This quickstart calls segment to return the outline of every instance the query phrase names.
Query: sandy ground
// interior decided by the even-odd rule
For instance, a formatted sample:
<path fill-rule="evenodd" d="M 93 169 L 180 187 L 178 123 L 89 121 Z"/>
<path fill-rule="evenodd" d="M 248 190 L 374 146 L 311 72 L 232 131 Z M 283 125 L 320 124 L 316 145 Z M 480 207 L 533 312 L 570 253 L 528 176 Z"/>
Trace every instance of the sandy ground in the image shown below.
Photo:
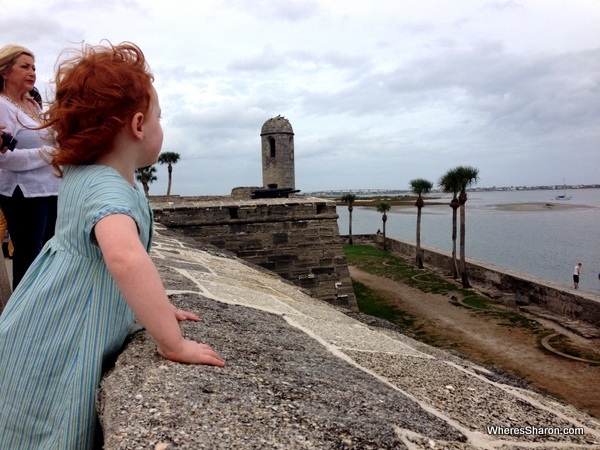
<path fill-rule="evenodd" d="M 566 359 L 548 352 L 539 346 L 540 336 L 527 329 L 502 326 L 497 320 L 481 314 L 473 310 L 456 306 L 447 296 L 436 294 L 429 294 L 385 278 L 367 273 L 351 266 L 350 273 L 352 279 L 380 292 L 394 305 L 400 309 L 415 316 L 419 324 L 425 328 L 428 332 L 437 336 L 440 342 L 475 361 L 493 366 L 518 376 L 529 383 L 530 387 L 550 394 L 588 412 L 596 417 L 600 417 L 600 391 L 597 384 L 600 379 L 600 366 Z M 598 346 L 597 340 L 587 340 L 573 335 L 552 322 L 536 318 L 543 326 L 566 333 L 580 345 Z"/>

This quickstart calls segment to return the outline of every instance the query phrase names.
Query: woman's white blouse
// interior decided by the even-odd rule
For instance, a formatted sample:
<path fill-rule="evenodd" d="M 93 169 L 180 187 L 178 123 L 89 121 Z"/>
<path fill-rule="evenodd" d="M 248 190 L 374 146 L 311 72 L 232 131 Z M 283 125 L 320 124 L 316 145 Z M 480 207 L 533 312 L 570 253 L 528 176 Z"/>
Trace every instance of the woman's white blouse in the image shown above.
<path fill-rule="evenodd" d="M 17 146 L 14 151 L 7 151 L 4 155 L 0 154 L 0 195 L 11 196 L 18 185 L 20 187 L 25 197 L 37 197 L 58 195 L 59 179 L 48 155 L 53 148 L 50 144 L 50 134 L 47 129 L 39 130 L 32 130 L 40 124 L 2 96 L 0 96 L 0 124 L 7 127 L 2 131 L 10 133 L 18 140 Z"/>

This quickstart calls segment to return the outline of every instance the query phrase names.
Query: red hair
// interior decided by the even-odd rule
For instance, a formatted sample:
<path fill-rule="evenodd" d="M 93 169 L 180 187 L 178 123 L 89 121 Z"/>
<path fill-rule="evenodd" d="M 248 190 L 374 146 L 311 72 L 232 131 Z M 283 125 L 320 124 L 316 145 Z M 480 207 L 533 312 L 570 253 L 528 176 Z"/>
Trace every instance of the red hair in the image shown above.
<path fill-rule="evenodd" d="M 84 46 L 80 54 L 59 63 L 57 70 L 55 99 L 46 113 L 46 120 L 43 127 L 52 127 L 58 147 L 52 154 L 52 163 L 62 175 L 61 165 L 83 165 L 93 163 L 98 157 L 111 151 L 114 144 L 115 137 L 137 112 L 147 112 L 150 102 L 150 89 L 153 78 L 142 52 L 135 44 L 126 42 L 115 46 L 109 44 L 105 46 Z"/>

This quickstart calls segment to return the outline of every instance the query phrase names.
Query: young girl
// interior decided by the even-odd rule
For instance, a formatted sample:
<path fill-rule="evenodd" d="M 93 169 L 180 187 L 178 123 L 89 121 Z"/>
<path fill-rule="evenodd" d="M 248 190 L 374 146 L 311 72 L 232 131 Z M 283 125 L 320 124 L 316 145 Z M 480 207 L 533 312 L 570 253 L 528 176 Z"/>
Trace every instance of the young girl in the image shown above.
<path fill-rule="evenodd" d="M 174 361 L 223 366 L 223 359 L 207 345 L 183 339 L 177 320 L 200 320 L 195 314 L 176 309 L 169 301 L 158 272 L 149 255 L 152 229 L 152 214 L 146 198 L 134 185 L 135 169 L 156 163 L 163 139 L 158 98 L 142 52 L 133 44 L 125 43 L 117 46 L 85 47 L 81 55 L 61 63 L 58 68 L 55 101 L 48 111 L 44 127 L 52 127 L 59 147 L 52 156 L 54 165 L 62 174 L 55 237 L 49 241 L 23 278 L 0 317 L 0 449 L 84 449 L 93 447 L 96 437 L 95 391 L 99 385 L 104 363 L 121 348 L 135 315 L 156 341 L 159 354 Z"/>

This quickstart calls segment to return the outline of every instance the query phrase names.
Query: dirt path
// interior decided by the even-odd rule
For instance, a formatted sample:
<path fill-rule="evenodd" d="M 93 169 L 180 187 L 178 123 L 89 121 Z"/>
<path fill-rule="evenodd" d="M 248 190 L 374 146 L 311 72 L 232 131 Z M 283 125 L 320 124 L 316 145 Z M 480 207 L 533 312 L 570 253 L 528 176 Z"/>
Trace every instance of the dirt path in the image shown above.
<path fill-rule="evenodd" d="M 498 320 L 469 309 L 455 306 L 447 296 L 426 293 L 386 278 L 370 274 L 350 266 L 350 277 L 370 288 L 379 291 L 392 304 L 402 310 L 415 316 L 418 323 L 431 334 L 435 335 L 445 347 L 452 348 L 477 362 L 491 365 L 518 376 L 528 382 L 532 388 L 546 392 L 592 414 L 596 417 L 600 417 L 600 366 L 574 361 L 551 354 L 541 348 L 539 344 L 540 336 L 527 329 L 500 325 Z M 557 325 L 539 320 L 544 326 L 557 328 Z"/>

